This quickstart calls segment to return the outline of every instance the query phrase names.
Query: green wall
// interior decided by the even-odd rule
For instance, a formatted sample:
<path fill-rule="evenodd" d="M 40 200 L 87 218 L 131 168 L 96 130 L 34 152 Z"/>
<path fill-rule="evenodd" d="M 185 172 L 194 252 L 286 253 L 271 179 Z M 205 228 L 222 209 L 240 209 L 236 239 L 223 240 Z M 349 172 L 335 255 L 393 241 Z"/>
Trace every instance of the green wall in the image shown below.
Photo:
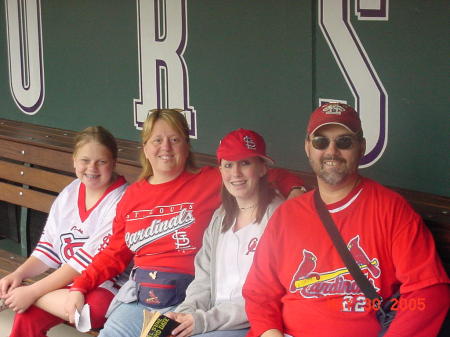
<path fill-rule="evenodd" d="M 197 115 L 197 139 L 193 140 L 194 151 L 213 154 L 220 138 L 229 131 L 238 127 L 251 128 L 263 134 L 267 141 L 270 154 L 276 159 L 277 165 L 299 170 L 310 170 L 303 152 L 304 131 L 309 114 L 322 98 L 342 99 L 354 105 L 354 98 L 318 25 L 319 1 L 270 0 L 187 0 L 188 37 L 184 57 L 189 73 L 189 100 Z M 134 126 L 133 99 L 139 98 L 138 26 L 136 1 L 102 0 L 63 0 L 59 1 L 41 0 L 43 51 L 45 78 L 45 97 L 41 109 L 34 115 L 24 114 L 15 104 L 10 90 L 9 79 L 5 1 L 0 2 L 0 117 L 67 129 L 78 130 L 92 124 L 102 124 L 120 138 L 138 140 L 139 132 Z M 389 18 L 383 21 L 358 20 L 354 7 L 358 1 L 350 1 L 350 20 L 388 95 L 388 131 L 386 148 L 379 159 L 362 170 L 363 174 L 376 179 L 384 184 L 441 195 L 450 196 L 449 152 L 448 83 L 448 1 L 397 0 L 389 2 Z"/>

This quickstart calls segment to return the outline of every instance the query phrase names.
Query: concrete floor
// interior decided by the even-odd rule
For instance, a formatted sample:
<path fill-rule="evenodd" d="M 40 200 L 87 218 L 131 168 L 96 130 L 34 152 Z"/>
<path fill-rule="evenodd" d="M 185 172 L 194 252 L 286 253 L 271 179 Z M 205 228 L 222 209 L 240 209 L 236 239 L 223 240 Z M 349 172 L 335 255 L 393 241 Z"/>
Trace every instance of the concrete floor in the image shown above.
<path fill-rule="evenodd" d="M 75 328 L 70 327 L 63 324 L 61 324 L 51 329 L 48 333 L 48 337 L 85 337 L 89 335 L 78 332 Z M 0 313 L 0 337 L 8 337 L 9 335 L 13 320 L 14 313 L 10 310 L 5 310 Z M 26 335 L 22 337 L 27 337 Z"/>

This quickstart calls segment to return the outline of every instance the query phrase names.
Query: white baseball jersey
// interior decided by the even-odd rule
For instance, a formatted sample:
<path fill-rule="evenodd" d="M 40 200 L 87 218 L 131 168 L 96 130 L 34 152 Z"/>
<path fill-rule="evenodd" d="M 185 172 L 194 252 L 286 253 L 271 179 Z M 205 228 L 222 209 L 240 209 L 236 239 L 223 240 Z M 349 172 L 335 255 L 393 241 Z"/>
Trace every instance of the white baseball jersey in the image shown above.
<path fill-rule="evenodd" d="M 94 256 L 107 246 L 112 232 L 112 225 L 116 210 L 116 206 L 127 186 L 124 177 L 119 177 L 107 190 L 98 202 L 89 210 L 85 210 L 85 187 L 78 178 L 62 190 L 52 205 L 48 218 L 39 242 L 32 254 L 51 268 L 57 268 L 61 265 L 67 263 L 80 273 L 90 264 Z"/>
<path fill-rule="evenodd" d="M 254 253 L 258 242 L 268 222 L 264 220 L 261 224 L 255 223 L 249 224 L 235 232 L 233 231 L 232 227 L 224 233 L 220 233 L 217 246 L 217 260 L 216 279 L 221 281 L 217 283 L 216 294 L 216 305 L 221 302 L 236 301 L 242 301 L 242 288 L 253 260 Z"/>

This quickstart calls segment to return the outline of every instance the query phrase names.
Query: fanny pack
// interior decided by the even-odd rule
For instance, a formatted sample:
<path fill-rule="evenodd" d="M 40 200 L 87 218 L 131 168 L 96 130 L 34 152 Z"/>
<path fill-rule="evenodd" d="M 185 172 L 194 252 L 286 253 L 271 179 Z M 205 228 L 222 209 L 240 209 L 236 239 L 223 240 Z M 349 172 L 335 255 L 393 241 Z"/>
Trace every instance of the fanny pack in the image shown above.
<path fill-rule="evenodd" d="M 180 303 L 184 300 L 186 294 L 186 290 L 188 286 L 194 278 L 194 276 L 190 274 L 171 272 L 162 271 L 158 269 L 148 268 L 139 268 L 139 267 L 133 270 L 133 277 L 136 283 L 137 289 L 137 296 L 139 303 L 151 308 L 164 308 L 176 305 Z"/>
<path fill-rule="evenodd" d="M 382 302 L 379 308 L 376 312 L 376 316 L 381 326 L 381 330 L 378 335 L 378 337 L 382 337 L 387 331 L 391 323 L 394 319 L 397 311 L 392 309 L 393 303 L 394 305 L 394 300 L 398 300 L 400 296 L 400 292 L 398 290 L 392 297 Z"/>

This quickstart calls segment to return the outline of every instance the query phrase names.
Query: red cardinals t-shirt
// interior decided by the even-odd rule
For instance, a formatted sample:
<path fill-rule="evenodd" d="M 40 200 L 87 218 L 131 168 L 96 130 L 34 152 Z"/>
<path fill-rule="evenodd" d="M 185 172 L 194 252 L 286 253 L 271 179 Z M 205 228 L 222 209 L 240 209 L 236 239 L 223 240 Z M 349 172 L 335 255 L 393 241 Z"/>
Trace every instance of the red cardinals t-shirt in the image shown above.
<path fill-rule="evenodd" d="M 107 248 L 97 255 L 90 267 L 80 277 L 75 280 L 73 287 L 82 289 L 89 290 L 104 278 L 108 279 L 123 271 L 134 256 L 134 265 L 142 267 L 161 267 L 166 270 L 194 274 L 193 258 L 201 245 L 203 233 L 214 211 L 220 204 L 220 191 L 221 180 L 219 170 L 209 167 L 204 167 L 197 173 L 183 172 L 180 176 L 170 182 L 154 185 L 150 184 L 145 180 L 141 180 L 129 186 L 118 206 L 111 241 Z"/>
<path fill-rule="evenodd" d="M 287 201 L 274 213 L 260 242 L 243 293 L 247 302 L 246 307 L 252 329 L 251 336 L 258 336 L 266 330 L 275 328 L 293 336 L 375 336 L 380 328 L 373 311 L 366 303 L 366 298 L 347 270 L 316 212 L 312 192 Z M 402 294 L 449 281 L 436 252 L 432 236 L 419 217 L 400 195 L 368 179 L 363 179 L 361 184 L 354 189 L 344 200 L 327 206 L 340 233 L 360 268 L 383 298 L 390 298 L 399 286 Z"/>

